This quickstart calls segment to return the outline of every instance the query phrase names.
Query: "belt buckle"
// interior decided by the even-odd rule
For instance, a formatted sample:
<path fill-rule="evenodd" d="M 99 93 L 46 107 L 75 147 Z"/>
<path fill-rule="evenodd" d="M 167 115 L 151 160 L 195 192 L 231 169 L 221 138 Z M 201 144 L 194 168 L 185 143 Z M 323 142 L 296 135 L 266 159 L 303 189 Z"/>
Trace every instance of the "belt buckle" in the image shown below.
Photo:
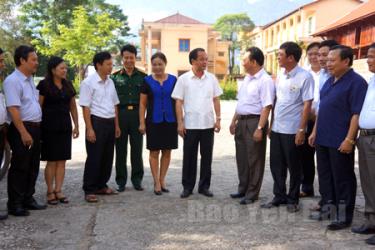
<path fill-rule="evenodd" d="M 132 105 L 128 105 L 127 108 L 129 110 L 133 110 L 134 108 L 134 106 Z"/>

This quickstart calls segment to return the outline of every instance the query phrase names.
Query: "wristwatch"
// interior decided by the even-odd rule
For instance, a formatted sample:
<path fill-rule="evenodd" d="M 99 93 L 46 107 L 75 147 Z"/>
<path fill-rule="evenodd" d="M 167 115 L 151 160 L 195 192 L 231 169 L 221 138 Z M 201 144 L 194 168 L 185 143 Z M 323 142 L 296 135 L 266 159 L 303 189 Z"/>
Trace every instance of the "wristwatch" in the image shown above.
<path fill-rule="evenodd" d="M 260 126 L 257 127 L 258 130 L 262 130 L 263 128 Z"/>
<path fill-rule="evenodd" d="M 298 132 L 305 132 L 305 130 L 303 129 L 298 129 Z"/>

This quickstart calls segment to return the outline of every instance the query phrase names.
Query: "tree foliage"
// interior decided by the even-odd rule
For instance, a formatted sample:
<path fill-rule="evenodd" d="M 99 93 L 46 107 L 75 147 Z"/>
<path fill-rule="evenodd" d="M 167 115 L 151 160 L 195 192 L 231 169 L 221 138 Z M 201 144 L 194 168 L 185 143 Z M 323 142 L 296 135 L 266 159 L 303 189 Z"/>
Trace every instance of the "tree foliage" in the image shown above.
<path fill-rule="evenodd" d="M 54 55 L 62 55 L 65 60 L 69 62 L 70 65 L 78 69 L 81 77 L 85 74 L 85 67 L 91 62 L 93 57 L 96 52 L 108 48 L 113 40 L 117 35 L 116 30 L 122 25 L 120 21 L 111 18 L 108 13 L 95 14 L 90 16 L 82 5 L 74 9 L 72 14 L 73 16 L 71 25 L 57 25 L 57 32 L 52 30 L 50 22 L 46 22 L 40 31 L 41 39 L 34 39 L 32 42 L 40 53 L 47 56 Z"/>
<path fill-rule="evenodd" d="M 246 13 L 240 13 L 236 14 L 227 14 L 222 16 L 216 21 L 214 25 L 214 29 L 221 32 L 222 39 L 232 42 L 229 48 L 229 55 L 230 59 L 229 70 L 230 74 L 232 74 L 235 63 L 235 56 L 236 50 L 240 49 L 241 43 L 238 38 L 240 33 L 245 32 L 250 32 L 254 28 L 254 24 L 250 18 Z"/>
<path fill-rule="evenodd" d="M 125 43 L 124 37 L 128 36 L 129 26 L 128 28 L 127 16 L 125 16 L 119 6 L 105 3 L 105 0 L 35 0 L 31 1 L 28 1 L 22 5 L 20 9 L 21 13 L 20 18 L 24 24 L 24 33 L 33 38 L 40 40 L 40 43 L 44 42 L 41 32 L 44 28 L 48 27 L 52 33 L 58 33 L 58 26 L 63 25 L 68 26 L 72 25 L 73 19 L 73 14 L 76 7 L 81 6 L 86 10 L 90 22 L 95 22 L 95 16 L 105 13 L 113 19 L 119 21 L 122 25 L 117 28 L 117 35 L 111 42 L 112 50 L 115 50 Z"/>

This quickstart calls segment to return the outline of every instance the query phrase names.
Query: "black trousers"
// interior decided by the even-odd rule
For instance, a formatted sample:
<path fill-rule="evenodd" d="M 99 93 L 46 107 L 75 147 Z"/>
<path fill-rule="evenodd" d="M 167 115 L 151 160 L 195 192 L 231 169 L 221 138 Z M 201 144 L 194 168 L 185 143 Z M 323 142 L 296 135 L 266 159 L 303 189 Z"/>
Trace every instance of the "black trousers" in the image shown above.
<path fill-rule="evenodd" d="M 315 167 L 315 161 L 314 157 L 315 153 L 315 148 L 311 147 L 308 143 L 308 138 L 311 134 L 314 126 L 314 121 L 310 120 L 309 119 L 307 126 L 307 131 L 305 137 L 305 142 L 301 147 L 300 154 L 301 158 L 302 170 L 302 182 L 301 191 L 307 194 L 311 194 L 314 195 L 314 189 Z"/>
<path fill-rule="evenodd" d="M 86 140 L 86 146 L 87 158 L 85 164 L 84 174 L 83 181 L 83 189 L 86 195 L 89 194 L 93 194 L 99 190 L 107 187 L 107 183 L 111 176 L 114 153 L 115 137 L 115 126 L 114 119 L 108 119 L 100 118 L 95 116 L 91 116 L 91 120 L 93 128 L 95 132 L 96 137 L 96 141 L 92 143 Z"/>
<path fill-rule="evenodd" d="M 192 191 L 195 185 L 197 172 L 197 165 L 198 145 L 200 148 L 201 161 L 200 172 L 200 177 L 198 190 L 210 189 L 211 175 L 212 155 L 213 151 L 214 135 L 214 129 L 187 129 L 186 134 L 184 138 L 183 153 L 183 165 L 182 184 L 184 189 Z"/>
<path fill-rule="evenodd" d="M 18 207 L 22 207 L 23 205 L 33 201 L 33 196 L 35 192 L 35 186 L 39 171 L 40 163 L 40 125 L 23 123 L 26 129 L 33 139 L 33 143 L 31 147 L 25 146 L 22 141 L 20 134 L 12 122 L 8 132 L 8 139 L 12 152 L 11 165 L 8 174 L 8 208 L 11 209 Z"/>
<path fill-rule="evenodd" d="M 295 135 L 289 134 L 285 134 L 277 133 L 272 131 L 270 141 L 270 167 L 274 182 L 273 192 L 275 197 L 274 196 L 274 201 L 283 203 L 294 204 L 298 204 L 299 200 L 299 193 L 301 181 L 301 174 L 300 151 L 300 147 L 297 147 L 295 143 Z M 290 174 L 289 187 L 289 191 L 287 195 L 286 188 L 286 182 L 288 169 Z"/>
<path fill-rule="evenodd" d="M 330 207 L 333 205 L 335 208 L 337 216 L 337 220 L 349 223 L 352 222 L 354 210 L 356 194 L 356 178 L 354 170 L 354 152 L 350 154 L 344 154 L 339 152 L 337 148 L 333 148 L 317 145 L 316 152 L 317 152 L 317 156 L 319 184 L 319 190 L 322 196 L 322 200 L 323 210 L 325 205 Z"/>

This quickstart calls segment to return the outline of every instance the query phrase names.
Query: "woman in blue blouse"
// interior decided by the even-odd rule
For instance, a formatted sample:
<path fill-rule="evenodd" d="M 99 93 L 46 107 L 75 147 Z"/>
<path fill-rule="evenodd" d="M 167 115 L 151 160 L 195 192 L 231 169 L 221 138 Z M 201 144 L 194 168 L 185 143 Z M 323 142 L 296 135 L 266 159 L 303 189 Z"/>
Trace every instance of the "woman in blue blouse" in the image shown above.
<path fill-rule="evenodd" d="M 151 58 L 152 74 L 144 78 L 144 83 L 141 89 L 139 113 L 140 119 L 140 125 L 139 130 L 142 134 L 146 133 L 147 147 L 150 151 L 149 161 L 154 181 L 154 194 L 160 195 L 164 192 L 170 192 L 166 187 L 165 178 L 170 162 L 172 149 L 176 149 L 178 145 L 177 128 L 177 122 L 175 112 L 175 102 L 172 98 L 171 95 L 177 80 L 175 76 L 165 73 L 165 69 L 167 62 L 166 56 L 160 52 L 156 52 Z M 146 109 L 147 111 L 147 116 L 145 119 Z M 161 159 L 159 157 L 161 150 Z"/>

